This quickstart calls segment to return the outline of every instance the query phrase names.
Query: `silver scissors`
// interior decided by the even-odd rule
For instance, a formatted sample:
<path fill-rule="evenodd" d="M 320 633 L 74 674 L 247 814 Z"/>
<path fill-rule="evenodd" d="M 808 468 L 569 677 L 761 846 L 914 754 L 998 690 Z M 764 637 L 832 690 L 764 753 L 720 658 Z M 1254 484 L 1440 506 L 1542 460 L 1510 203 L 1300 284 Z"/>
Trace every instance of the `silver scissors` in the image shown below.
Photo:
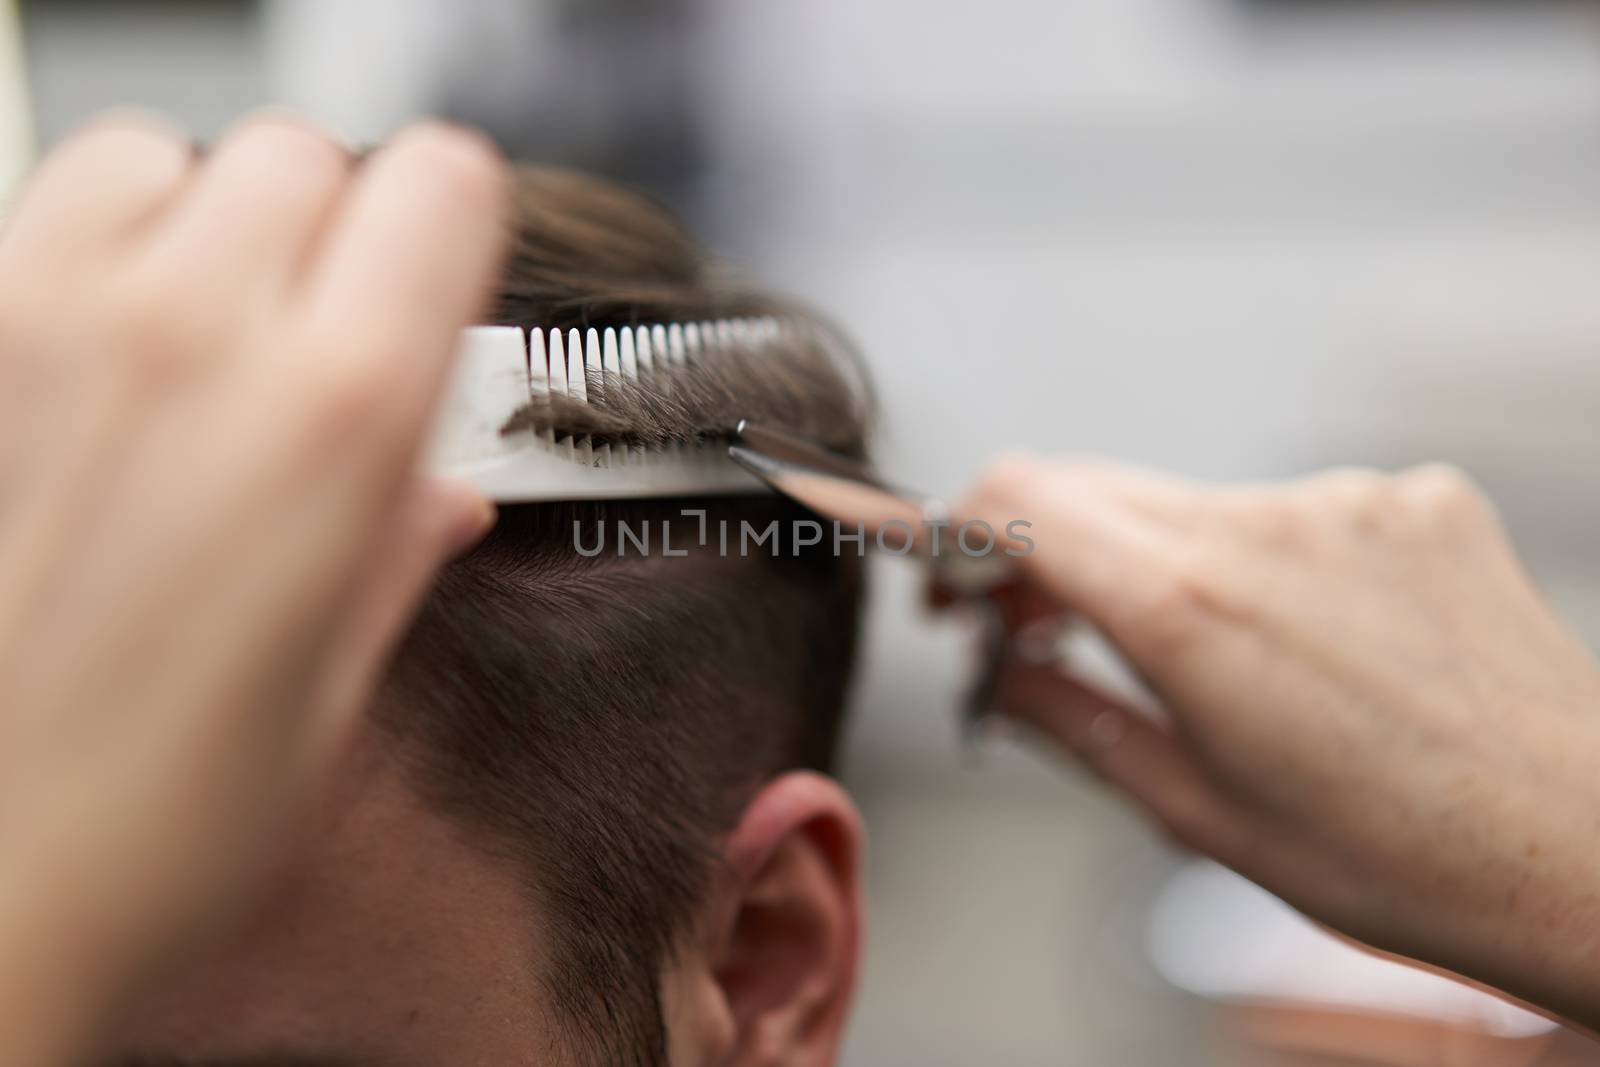
<path fill-rule="evenodd" d="M 865 464 L 827 450 L 801 438 L 742 420 L 735 430 L 729 457 L 781 494 L 827 518 L 861 525 L 867 529 L 905 528 L 910 542 L 902 547 L 926 557 L 937 579 L 977 611 L 981 637 L 979 670 L 964 702 L 962 720 L 964 735 L 971 740 L 992 708 L 996 684 L 1008 650 L 1007 628 L 1000 608 L 988 594 L 1005 582 L 1011 571 L 1004 557 L 994 552 L 978 556 L 940 550 L 938 540 L 925 535 L 949 522 L 949 508 L 935 498 L 888 484 Z"/>

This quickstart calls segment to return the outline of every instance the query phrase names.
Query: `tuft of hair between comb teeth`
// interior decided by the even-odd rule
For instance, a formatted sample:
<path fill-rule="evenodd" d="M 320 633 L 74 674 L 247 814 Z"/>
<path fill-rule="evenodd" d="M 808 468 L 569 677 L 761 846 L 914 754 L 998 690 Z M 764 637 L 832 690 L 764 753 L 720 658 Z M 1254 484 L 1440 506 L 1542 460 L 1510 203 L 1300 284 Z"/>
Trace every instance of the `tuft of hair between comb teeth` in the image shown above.
<path fill-rule="evenodd" d="M 529 430 L 562 438 L 589 439 L 593 444 L 654 448 L 702 444 L 730 438 L 741 418 L 786 431 L 841 454 L 860 454 L 863 446 L 851 429 L 870 398 L 862 393 L 860 369 L 831 333 L 809 324 L 769 321 L 767 330 L 717 333 L 715 324 L 705 324 L 704 339 L 682 360 L 659 358 L 635 379 L 590 365 L 584 368 L 584 397 L 545 390 L 513 413 L 500 428 L 502 436 Z M 548 353 L 533 350 L 530 359 L 548 358 Z"/>

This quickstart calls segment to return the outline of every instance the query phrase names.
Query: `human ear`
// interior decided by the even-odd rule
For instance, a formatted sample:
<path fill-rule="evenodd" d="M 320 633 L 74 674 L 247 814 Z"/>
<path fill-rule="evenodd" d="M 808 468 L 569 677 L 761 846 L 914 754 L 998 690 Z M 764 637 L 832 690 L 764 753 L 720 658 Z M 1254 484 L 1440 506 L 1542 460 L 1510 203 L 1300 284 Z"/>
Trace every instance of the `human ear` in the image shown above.
<path fill-rule="evenodd" d="M 856 980 L 864 924 L 860 879 L 864 833 L 856 807 L 842 788 L 828 778 L 809 772 L 790 772 L 768 784 L 752 800 L 723 846 L 723 861 L 690 960 L 681 961 L 676 988 L 667 991 L 675 1065 L 716 1064 L 720 1067 L 830 1067 L 836 1060 Z"/>

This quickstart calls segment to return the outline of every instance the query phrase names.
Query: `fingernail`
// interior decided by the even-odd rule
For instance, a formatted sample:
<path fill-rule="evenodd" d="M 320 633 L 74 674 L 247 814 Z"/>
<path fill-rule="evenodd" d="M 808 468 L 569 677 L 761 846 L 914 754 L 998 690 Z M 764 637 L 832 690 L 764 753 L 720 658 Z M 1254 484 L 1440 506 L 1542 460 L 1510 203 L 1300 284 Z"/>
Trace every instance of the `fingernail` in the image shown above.
<path fill-rule="evenodd" d="M 1057 625 L 1029 624 L 1013 635 L 1008 644 L 1008 652 L 1015 661 L 1029 666 L 1042 667 L 1060 664 L 1064 659 L 1062 650 L 1063 630 Z"/>
<path fill-rule="evenodd" d="M 1091 721 L 1088 733 L 1088 745 L 1093 751 L 1104 754 L 1117 745 L 1126 734 L 1127 724 L 1121 715 L 1110 711 L 1101 711 Z"/>

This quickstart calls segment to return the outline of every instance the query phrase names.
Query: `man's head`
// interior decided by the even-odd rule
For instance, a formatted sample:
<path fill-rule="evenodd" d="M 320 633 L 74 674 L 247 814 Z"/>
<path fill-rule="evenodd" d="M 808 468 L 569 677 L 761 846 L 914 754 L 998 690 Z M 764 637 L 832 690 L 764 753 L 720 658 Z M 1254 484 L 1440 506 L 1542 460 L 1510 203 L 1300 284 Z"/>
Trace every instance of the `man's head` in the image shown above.
<path fill-rule="evenodd" d="M 249 923 L 158 1002 L 133 1047 L 227 1064 L 247 1055 L 338 1054 L 364 1064 L 486 1064 L 831 1063 L 854 978 L 860 925 L 857 877 L 860 829 L 848 800 L 828 779 L 854 650 L 861 579 L 858 557 L 788 543 L 799 510 L 772 496 L 509 506 L 485 542 L 446 570 L 408 635 L 314 832 L 309 832 Z M 606 327 L 794 311 L 731 283 L 670 218 L 635 197 L 583 176 L 529 169 L 520 178 L 516 241 L 492 319 L 526 327 Z M 837 405 L 851 375 L 821 346 L 783 354 L 821 389 L 795 398 L 792 425 L 827 428 L 830 446 L 863 452 L 866 402 Z M 685 509 L 705 509 L 707 523 L 763 530 L 776 519 L 780 546 L 726 554 L 695 544 L 699 523 Z M 600 525 L 654 531 L 656 552 L 585 556 L 574 549 L 575 528 L 590 542 Z M 660 552 L 667 524 L 686 557 Z"/>

